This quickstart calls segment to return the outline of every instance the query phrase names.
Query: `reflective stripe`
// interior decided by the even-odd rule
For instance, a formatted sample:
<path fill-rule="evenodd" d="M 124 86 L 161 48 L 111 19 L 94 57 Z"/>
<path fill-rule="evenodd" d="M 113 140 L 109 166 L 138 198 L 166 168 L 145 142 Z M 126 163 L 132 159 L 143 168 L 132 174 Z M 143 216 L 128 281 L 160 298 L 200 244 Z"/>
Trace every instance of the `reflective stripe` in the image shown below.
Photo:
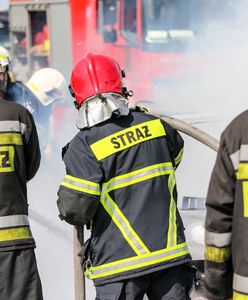
<path fill-rule="evenodd" d="M 211 246 L 218 247 L 216 248 L 221 247 L 219 248 L 229 246 L 231 243 L 231 232 L 222 233 L 218 233 L 210 232 L 206 230 L 205 231 L 205 241 L 206 245 Z"/>
<path fill-rule="evenodd" d="M 235 292 L 234 290 L 232 299 L 235 300 L 248 300 L 248 295 L 241 294 L 237 292 Z"/>
<path fill-rule="evenodd" d="M 2 145 L 6 144 L 17 145 L 23 145 L 22 135 L 19 133 L 0 133 L 0 144 Z"/>
<path fill-rule="evenodd" d="M 118 207 L 116 203 L 112 200 L 109 194 L 111 191 L 117 189 L 132 185 L 158 176 L 167 175 L 171 174 L 174 170 L 171 163 L 164 163 L 160 164 L 157 164 L 128 173 L 127 174 L 118 176 L 112 179 L 108 182 L 103 184 L 101 198 L 100 200 L 103 206 L 122 233 L 122 234 L 137 255 L 141 255 L 150 252 L 133 228 L 131 226 L 128 220 L 121 211 Z M 170 176 L 169 179 L 169 185 L 173 185 L 175 178 Z M 170 234 L 174 237 L 174 229 L 175 225 L 173 225 Z M 173 216 L 172 220 L 176 219 Z M 175 237 L 173 240 L 175 241 Z M 176 244 L 174 242 L 172 244 Z"/>
<path fill-rule="evenodd" d="M 246 217 L 247 219 L 248 215 L 248 181 L 244 181 L 243 183 L 242 181 L 243 193 L 243 199 L 244 213 L 244 217 Z"/>
<path fill-rule="evenodd" d="M 70 189 L 71 189 L 82 192 L 95 195 L 100 195 L 100 185 L 97 183 L 71 176 L 72 175 L 66 175 L 61 183 L 61 185 Z"/>
<path fill-rule="evenodd" d="M 170 174 L 175 171 L 174 170 L 172 164 L 173 163 L 167 162 L 169 163 L 164 163 L 153 165 L 128 173 L 127 174 L 118 176 L 103 184 L 102 191 L 103 192 L 109 192 L 112 190 L 121 188 L 146 180 L 159 176 Z"/>
<path fill-rule="evenodd" d="M 175 164 L 178 165 L 181 161 L 183 156 L 184 148 L 182 148 L 178 155 L 175 159 Z"/>
<path fill-rule="evenodd" d="M 113 154 L 133 146 L 146 141 L 156 138 L 161 137 L 166 135 L 165 129 L 160 120 L 161 119 L 157 119 L 151 121 L 145 122 L 117 132 L 102 139 L 90 145 L 91 148 L 98 161 L 99 160 L 103 159 Z"/>
<path fill-rule="evenodd" d="M 4 216 L 0 217 L 0 229 L 3 228 L 19 226 L 29 226 L 29 220 L 27 215 L 11 215 L 9 216 Z"/>
<path fill-rule="evenodd" d="M 248 277 L 242 276 L 235 273 L 234 272 L 233 279 L 233 289 L 236 291 L 246 294 L 248 294 Z"/>
<path fill-rule="evenodd" d="M 124 237 L 135 252 L 137 255 L 141 255 L 150 252 L 134 230 L 127 219 L 121 211 L 116 204 L 110 197 L 107 193 L 106 195 L 102 195 L 101 202 L 106 211 L 108 212 L 111 217 L 111 218 L 120 230 L 122 233 Z"/>
<path fill-rule="evenodd" d="M 18 227 L 20 228 L 16 228 L 6 229 L 0 230 L 0 242 L 8 241 L 12 240 L 25 239 L 32 238 L 32 235 L 29 227 Z"/>
<path fill-rule="evenodd" d="M 7 132 L 5 131 L 12 132 L 21 132 L 19 133 L 24 134 L 26 130 L 26 126 L 25 124 L 18 121 L 0 121 L 0 132 Z"/>
<path fill-rule="evenodd" d="M 239 150 L 238 150 L 234 153 L 230 155 L 230 158 L 233 164 L 233 165 L 235 172 L 238 168 L 241 161 L 248 161 L 248 145 L 244 144 L 242 145 L 241 146 Z"/>
<path fill-rule="evenodd" d="M 170 174 L 168 181 L 168 185 L 170 193 L 171 198 L 170 199 L 169 218 L 169 225 L 167 237 L 167 248 L 173 247 L 173 246 L 177 244 L 177 234 L 176 215 L 176 204 L 173 196 L 173 192 L 176 182 L 176 180 L 174 172 Z"/>
<path fill-rule="evenodd" d="M 106 264 L 96 267 L 91 267 L 86 270 L 85 275 L 90 279 L 94 279 L 109 276 L 120 273 L 139 268 L 146 267 L 166 261 L 168 261 L 178 257 L 180 257 L 189 253 L 186 243 L 182 243 L 174 247 L 157 251 L 140 256 L 133 257 L 121 260 Z"/>
<path fill-rule="evenodd" d="M 238 180 L 241 180 L 248 179 L 248 163 L 240 163 L 238 167 L 238 171 L 236 172 L 236 176 Z"/>
<path fill-rule="evenodd" d="M 230 258 L 231 254 L 231 249 L 230 247 L 220 248 L 208 246 L 206 246 L 205 256 L 206 260 L 211 261 L 218 263 L 222 263 L 227 261 Z"/>

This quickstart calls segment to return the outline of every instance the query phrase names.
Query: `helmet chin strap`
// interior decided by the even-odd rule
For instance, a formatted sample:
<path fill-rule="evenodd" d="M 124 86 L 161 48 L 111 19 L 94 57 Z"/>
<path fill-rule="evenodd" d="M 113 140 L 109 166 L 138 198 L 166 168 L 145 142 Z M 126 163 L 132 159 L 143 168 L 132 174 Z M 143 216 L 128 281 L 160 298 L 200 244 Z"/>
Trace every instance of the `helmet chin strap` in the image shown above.
<path fill-rule="evenodd" d="M 106 93 L 102 94 L 99 94 L 83 102 L 79 110 L 79 114 L 77 122 L 77 126 L 79 129 L 88 128 L 105 121 L 109 119 L 114 116 L 117 117 L 121 116 L 128 115 L 129 111 L 127 99 L 122 96 L 122 95 L 114 93 Z"/>

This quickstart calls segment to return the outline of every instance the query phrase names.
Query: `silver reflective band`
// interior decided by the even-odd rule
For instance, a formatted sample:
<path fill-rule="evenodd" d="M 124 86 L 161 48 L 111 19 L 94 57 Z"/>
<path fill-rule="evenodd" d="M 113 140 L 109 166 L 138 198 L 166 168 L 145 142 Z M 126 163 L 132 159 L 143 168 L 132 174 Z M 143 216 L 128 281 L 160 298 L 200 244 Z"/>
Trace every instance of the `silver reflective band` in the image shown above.
<path fill-rule="evenodd" d="M 161 253 L 154 253 L 148 254 L 143 257 L 136 257 L 138 258 L 131 260 L 127 260 L 126 262 L 120 263 L 122 262 L 113 265 L 104 267 L 104 265 L 100 266 L 100 269 L 94 268 L 90 271 L 93 276 L 108 272 L 115 272 L 113 273 L 123 272 L 119 269 L 124 269 L 123 271 L 130 268 L 131 269 L 141 267 L 143 267 L 145 263 L 147 266 L 150 265 L 155 264 L 158 262 L 169 260 L 171 255 L 172 256 L 182 253 L 182 252 L 187 255 L 188 251 L 187 245 L 185 245 L 175 249 L 162 251 L 158 251 Z"/>
<path fill-rule="evenodd" d="M 29 226 L 29 220 L 27 215 L 10 215 L 8 216 L 4 216 L 0 217 L 0 229 L 11 227 L 24 226 Z"/>
<path fill-rule="evenodd" d="M 105 183 L 102 188 L 102 191 L 111 190 L 116 186 L 120 184 L 129 183 L 128 185 L 129 185 L 133 184 L 131 182 L 138 179 L 142 178 L 148 175 L 150 175 L 154 173 L 166 171 L 174 171 L 174 168 L 171 166 L 160 166 L 162 167 L 157 167 L 153 169 L 145 171 L 141 173 L 129 176 L 125 178 L 115 179 L 113 180 L 115 181 L 110 181 L 109 183 Z"/>
<path fill-rule="evenodd" d="M 177 224 L 176 223 L 176 205 L 175 201 L 173 197 L 173 190 L 176 183 L 176 180 L 174 172 L 169 176 L 169 182 L 168 184 L 171 197 L 170 202 L 170 213 L 169 211 L 170 218 L 168 234 L 168 242 L 167 247 L 171 247 L 175 245 L 176 245 L 177 241 L 176 238 L 177 240 L 176 234 L 175 236 Z"/>
<path fill-rule="evenodd" d="M 91 185 L 81 182 L 83 181 L 78 182 L 80 181 L 75 181 L 66 177 L 64 178 L 62 183 L 65 182 L 78 187 L 84 188 L 90 190 L 96 191 L 97 192 L 99 191 L 99 187 Z M 96 183 L 95 185 L 97 185 Z"/>
<path fill-rule="evenodd" d="M 21 132 L 19 133 L 24 134 L 26 130 L 26 126 L 25 124 L 18 121 L 0 121 L 0 132 Z"/>
<path fill-rule="evenodd" d="M 233 281 L 233 289 L 236 291 L 246 294 L 248 294 L 248 277 L 246 277 L 239 275 L 235 273 L 234 272 Z"/>
<path fill-rule="evenodd" d="M 145 249 L 144 249 L 137 239 L 132 233 L 129 229 L 128 227 L 122 219 L 120 215 L 118 213 L 115 208 L 112 204 L 111 201 L 109 201 L 107 197 L 103 195 L 101 199 L 101 201 L 104 201 L 112 213 L 112 219 L 113 217 L 113 216 L 118 220 L 119 224 L 120 224 L 127 235 L 128 237 L 139 251 L 141 254 L 145 254 L 149 252 Z"/>
<path fill-rule="evenodd" d="M 239 164 L 242 161 L 248 161 L 248 145 L 246 144 L 242 144 L 244 145 L 241 145 L 240 149 L 235 152 L 229 156 L 233 164 L 235 171 L 238 170 Z"/>
<path fill-rule="evenodd" d="M 210 232 L 206 230 L 205 233 L 205 242 L 208 246 L 223 247 L 229 246 L 231 243 L 231 232 L 223 233 L 216 233 Z"/>

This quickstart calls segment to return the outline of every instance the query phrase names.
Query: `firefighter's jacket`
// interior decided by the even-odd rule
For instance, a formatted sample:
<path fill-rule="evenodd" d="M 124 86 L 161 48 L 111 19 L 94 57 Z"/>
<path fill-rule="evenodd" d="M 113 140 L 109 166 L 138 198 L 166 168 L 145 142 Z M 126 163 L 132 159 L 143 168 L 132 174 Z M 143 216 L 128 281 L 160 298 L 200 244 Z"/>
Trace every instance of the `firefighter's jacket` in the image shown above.
<path fill-rule="evenodd" d="M 177 199 L 175 170 L 181 160 L 183 151 L 183 141 L 180 135 L 165 122 L 151 115 L 136 111 L 130 111 L 129 115 L 111 119 L 93 127 L 81 130 L 70 143 L 64 156 L 67 174 L 62 181 L 58 193 L 58 206 L 61 218 L 74 225 L 82 225 L 91 222 L 92 233 L 90 239 L 83 249 L 86 261 L 85 268 L 87 277 L 94 280 L 96 285 L 138 276 L 183 263 L 191 260 L 185 239 L 183 224 L 177 208 Z"/>
<path fill-rule="evenodd" d="M 34 177 L 39 167 L 40 159 L 40 152 L 38 139 L 35 125 L 32 116 L 29 111 L 20 105 L 6 100 L 0 99 L 0 251 L 5 251 L 23 248 L 29 248 L 35 246 L 34 240 L 32 236 L 29 224 L 26 182 Z"/>
<path fill-rule="evenodd" d="M 206 251 L 205 256 L 206 260 L 205 267 L 206 288 L 209 299 L 225 299 L 233 296 L 233 299 L 248 299 L 248 198 L 248 111 L 245 111 L 233 120 L 227 127 L 222 134 L 218 154 L 211 178 L 206 203 L 207 208 L 206 223 Z"/>

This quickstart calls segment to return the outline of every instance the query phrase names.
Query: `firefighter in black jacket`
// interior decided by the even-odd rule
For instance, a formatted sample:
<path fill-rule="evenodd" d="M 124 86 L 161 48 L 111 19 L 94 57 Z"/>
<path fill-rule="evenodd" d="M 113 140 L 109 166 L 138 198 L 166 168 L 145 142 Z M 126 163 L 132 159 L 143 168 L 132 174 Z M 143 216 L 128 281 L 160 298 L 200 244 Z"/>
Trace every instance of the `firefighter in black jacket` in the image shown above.
<path fill-rule="evenodd" d="M 131 95 L 123 85 L 124 73 L 115 60 L 107 56 L 90 53 L 75 65 L 72 72 L 70 90 L 75 99 L 76 106 L 79 111 L 77 126 L 80 130 L 70 143 L 63 150 L 63 157 L 66 167 L 66 174 L 60 186 L 58 193 L 59 198 L 57 202 L 61 219 L 73 225 L 82 226 L 87 223 L 91 230 L 91 237 L 85 244 L 82 250 L 86 277 L 94 280 L 98 299 L 142 299 L 145 294 L 151 299 L 188 299 L 195 271 L 191 264 L 191 257 L 185 240 L 183 224 L 177 208 L 177 197 L 175 171 L 181 160 L 183 151 L 183 141 L 180 135 L 161 119 L 137 110 L 130 110 L 127 105 L 127 97 Z"/>
<path fill-rule="evenodd" d="M 8 61 L 5 56 L 0 56 L 0 266 L 0 299 L 7 300 L 43 300 L 41 284 L 37 268 L 34 250 L 35 244 L 30 228 L 28 216 L 27 191 L 26 183 L 34 177 L 39 167 L 40 161 L 40 152 L 38 139 L 35 125 L 31 113 L 25 108 L 18 104 L 3 99 L 6 91 L 8 78 Z"/>
<path fill-rule="evenodd" d="M 206 203 L 207 208 L 205 241 L 206 239 L 205 264 L 205 280 L 208 299 L 219 300 L 224 300 L 230 297 L 236 300 L 243 300 L 248 299 L 248 261 L 246 258 L 248 251 L 248 240 L 246 235 L 248 232 L 248 130 L 248 109 L 233 120 L 227 127 L 222 134 L 216 162 L 211 176 Z"/>

